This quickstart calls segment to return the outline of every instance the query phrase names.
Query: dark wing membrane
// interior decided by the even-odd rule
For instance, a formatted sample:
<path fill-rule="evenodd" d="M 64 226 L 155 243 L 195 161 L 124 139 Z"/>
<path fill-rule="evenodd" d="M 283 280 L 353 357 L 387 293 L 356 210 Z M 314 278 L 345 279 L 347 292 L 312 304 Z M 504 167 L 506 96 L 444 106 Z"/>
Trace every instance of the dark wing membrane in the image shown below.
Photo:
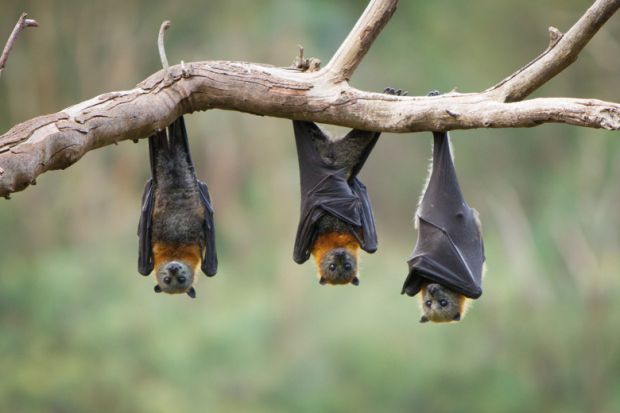
<path fill-rule="evenodd" d="M 371 202 L 365 186 L 358 178 L 354 178 L 351 182 L 353 192 L 357 195 L 360 201 L 360 211 L 361 221 L 362 237 L 360 237 L 356 231 L 353 231 L 354 235 L 358 238 L 361 248 L 368 253 L 373 253 L 377 250 L 378 242 Z"/>
<path fill-rule="evenodd" d="M 214 211 L 212 207 L 211 200 L 207 185 L 201 181 L 197 181 L 198 183 L 201 200 L 205 209 L 205 217 L 203 225 L 205 247 L 202 261 L 201 270 L 208 276 L 212 276 L 216 274 L 218 265 L 218 261 L 215 242 L 215 227 L 213 215 Z"/>
<path fill-rule="evenodd" d="M 478 298 L 481 294 L 480 279 L 475 272 L 475 268 L 470 268 L 467 257 L 464 256 L 463 248 L 459 248 L 446 230 L 424 220 L 420 218 L 419 225 L 419 238 L 413 255 L 408 261 L 410 272 L 404 284 L 402 293 L 413 296 L 419 292 L 423 281 L 436 282 L 470 298 Z"/>
<path fill-rule="evenodd" d="M 316 223 L 324 213 L 321 209 L 313 209 L 312 211 L 305 215 L 304 219 L 301 220 L 298 227 L 295 240 L 293 258 L 296 263 L 301 264 L 308 260 L 310 256 L 312 247 L 316 239 L 317 235 Z"/>
<path fill-rule="evenodd" d="M 152 178 L 147 181 L 142 199 L 141 215 L 138 227 L 139 245 L 138 271 L 144 275 L 148 275 L 152 272 L 154 265 L 152 247 L 152 223 L 155 198 L 155 189 L 157 185 L 157 166 L 159 157 L 164 156 L 168 148 L 168 142 L 165 130 L 162 130 L 149 137 L 149 156 Z"/>
<path fill-rule="evenodd" d="M 139 244 L 138 272 L 143 275 L 148 275 L 152 272 L 154 265 L 152 247 L 152 219 L 155 196 L 154 195 L 154 189 L 153 180 L 149 179 L 146 184 L 142 200 L 141 214 L 138 228 Z"/>
<path fill-rule="evenodd" d="M 449 142 L 447 133 L 434 132 L 433 168 L 429 182 L 418 211 L 419 223 L 419 235 L 417 244 L 409 261 L 409 274 L 403 288 L 403 294 L 416 295 L 423 280 L 437 282 L 470 298 L 478 298 L 481 294 L 481 282 L 484 259 L 483 243 L 476 217 L 475 211 L 467 205 L 462 195 L 451 156 Z"/>

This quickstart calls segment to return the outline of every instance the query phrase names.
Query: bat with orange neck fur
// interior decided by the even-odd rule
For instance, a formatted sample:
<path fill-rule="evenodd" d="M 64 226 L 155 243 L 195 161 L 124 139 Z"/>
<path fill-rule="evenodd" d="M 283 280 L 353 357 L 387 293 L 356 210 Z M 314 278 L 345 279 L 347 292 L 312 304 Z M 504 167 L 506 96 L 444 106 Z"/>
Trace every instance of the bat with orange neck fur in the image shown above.
<path fill-rule="evenodd" d="M 138 271 L 146 276 L 153 272 L 156 280 L 155 291 L 173 294 L 185 293 L 194 298 L 196 294 L 194 286 L 196 269 L 200 268 L 208 276 L 213 276 L 217 271 L 217 255 L 215 247 L 215 229 L 210 195 L 206 184 L 197 179 L 189 151 L 188 139 L 183 117 L 179 117 L 165 130 L 159 131 L 149 138 L 150 159 L 152 178 L 147 181 L 142 202 L 142 210 L 138 229 L 139 243 Z"/>

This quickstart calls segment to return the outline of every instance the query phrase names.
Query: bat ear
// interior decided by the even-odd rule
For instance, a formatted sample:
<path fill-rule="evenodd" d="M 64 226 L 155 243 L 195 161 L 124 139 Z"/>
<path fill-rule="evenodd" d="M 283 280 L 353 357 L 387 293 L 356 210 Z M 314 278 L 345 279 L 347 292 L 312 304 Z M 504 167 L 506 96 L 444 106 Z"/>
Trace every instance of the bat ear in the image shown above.
<path fill-rule="evenodd" d="M 359 278 L 358 277 L 354 277 L 351 282 L 353 285 L 358 286 L 359 286 L 360 282 Z"/>
<path fill-rule="evenodd" d="M 194 287 L 192 287 L 187 291 L 187 295 L 193 299 L 196 297 L 196 293 Z"/>
<path fill-rule="evenodd" d="M 162 291 L 161 287 L 157 284 L 156 286 L 155 284 L 154 291 L 156 293 L 161 293 Z"/>
<path fill-rule="evenodd" d="M 425 323 L 429 321 L 428 317 L 425 315 L 424 315 L 420 318 L 419 322 L 421 323 Z"/>
<path fill-rule="evenodd" d="M 320 285 L 324 285 L 328 282 L 327 281 L 324 277 L 320 277 L 319 283 Z"/>
<path fill-rule="evenodd" d="M 457 312 L 455 316 L 453 317 L 453 321 L 459 321 L 461 320 L 461 316 L 460 312 Z"/>

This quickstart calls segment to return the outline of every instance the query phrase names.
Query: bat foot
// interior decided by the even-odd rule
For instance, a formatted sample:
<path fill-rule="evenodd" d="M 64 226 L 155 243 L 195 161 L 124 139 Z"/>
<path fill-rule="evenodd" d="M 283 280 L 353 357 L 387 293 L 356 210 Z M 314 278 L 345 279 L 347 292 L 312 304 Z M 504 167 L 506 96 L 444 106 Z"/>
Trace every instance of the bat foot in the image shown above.
<path fill-rule="evenodd" d="M 392 87 L 387 87 L 384 89 L 384 93 L 386 94 L 398 96 L 407 96 L 408 94 L 408 92 L 400 89 L 390 88 Z"/>
<path fill-rule="evenodd" d="M 427 96 L 438 96 L 442 94 L 437 90 L 432 90 L 427 93 Z"/>

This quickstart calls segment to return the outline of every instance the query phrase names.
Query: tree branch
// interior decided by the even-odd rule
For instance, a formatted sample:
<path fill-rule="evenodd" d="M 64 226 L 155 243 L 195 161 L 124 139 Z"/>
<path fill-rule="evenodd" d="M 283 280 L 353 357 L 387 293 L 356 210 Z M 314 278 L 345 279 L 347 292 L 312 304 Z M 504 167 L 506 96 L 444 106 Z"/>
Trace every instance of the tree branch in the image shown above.
<path fill-rule="evenodd" d="M 349 86 L 347 81 L 395 10 L 397 0 L 372 0 L 357 24 L 326 67 L 316 72 L 305 72 L 291 68 L 279 68 L 251 63 L 218 61 L 200 62 L 172 66 L 149 77 L 132 90 L 108 93 L 78 104 L 54 114 L 38 117 L 17 125 L 0 137 L 0 197 L 24 189 L 39 175 L 49 170 L 66 168 L 78 160 L 88 151 L 123 140 L 143 138 L 168 125 L 181 114 L 217 108 L 261 115 L 319 122 L 376 131 L 406 132 L 479 128 L 528 127 L 551 122 L 587 127 L 620 130 L 620 104 L 591 99 L 555 98 L 542 98 L 516 102 L 543 84 L 569 64 L 592 36 L 618 7 L 619 0 L 598 0 L 575 25 L 556 43 L 552 43 L 548 51 L 496 86 L 481 93 L 462 94 L 454 92 L 432 97 L 403 97 L 360 91 Z"/>
<path fill-rule="evenodd" d="M 348 81 L 378 35 L 388 22 L 396 10 L 398 0 L 371 0 L 366 9 L 353 28 L 345 40 L 322 71 L 321 75 L 326 77 L 333 82 Z"/>
<path fill-rule="evenodd" d="M 10 53 L 19 34 L 24 28 L 29 27 L 38 27 L 38 21 L 31 19 L 27 19 L 27 13 L 22 13 L 9 37 L 1 55 L 0 56 L 0 76 L 1 76 L 7 61 Z"/>
<path fill-rule="evenodd" d="M 485 92 L 489 93 L 496 99 L 508 102 L 522 100 L 555 76 L 575 61 L 581 51 L 594 35 L 620 7 L 620 0 L 597 0 L 564 36 L 559 30 L 553 27 L 549 27 L 550 43 L 546 50 L 528 64 Z"/>

